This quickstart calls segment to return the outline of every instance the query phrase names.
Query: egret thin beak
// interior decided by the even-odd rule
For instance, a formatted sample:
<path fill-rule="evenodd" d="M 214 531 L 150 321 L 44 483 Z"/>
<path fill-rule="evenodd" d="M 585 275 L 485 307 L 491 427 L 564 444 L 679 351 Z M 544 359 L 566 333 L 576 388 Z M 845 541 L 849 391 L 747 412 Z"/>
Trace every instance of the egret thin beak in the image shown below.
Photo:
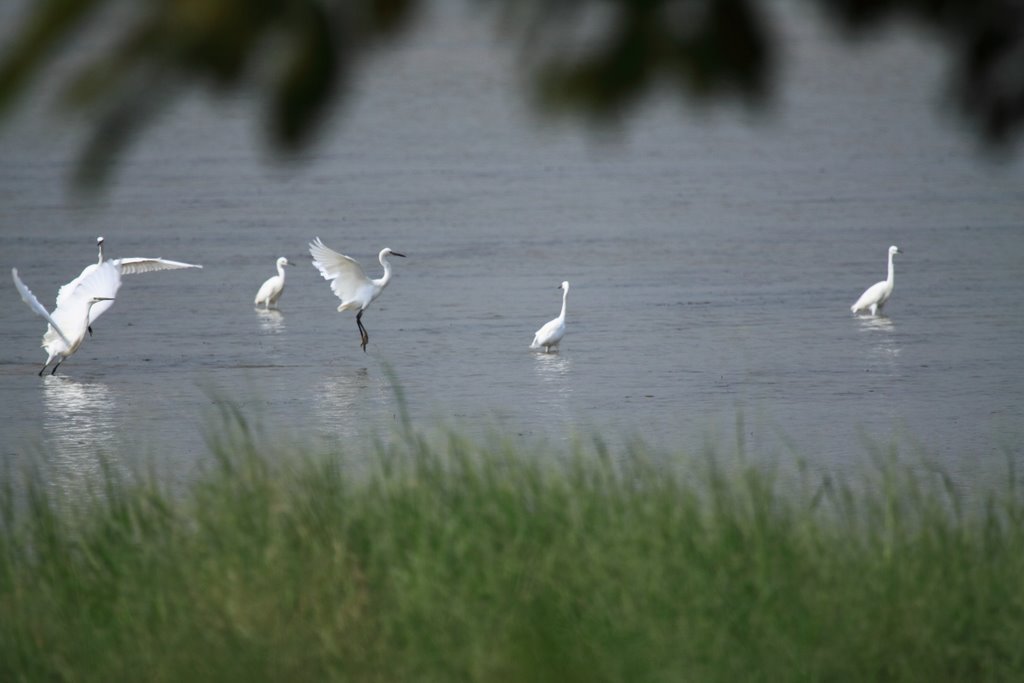
<path fill-rule="evenodd" d="M 391 255 L 401 257 L 406 257 L 404 254 L 392 251 L 391 254 Z"/>

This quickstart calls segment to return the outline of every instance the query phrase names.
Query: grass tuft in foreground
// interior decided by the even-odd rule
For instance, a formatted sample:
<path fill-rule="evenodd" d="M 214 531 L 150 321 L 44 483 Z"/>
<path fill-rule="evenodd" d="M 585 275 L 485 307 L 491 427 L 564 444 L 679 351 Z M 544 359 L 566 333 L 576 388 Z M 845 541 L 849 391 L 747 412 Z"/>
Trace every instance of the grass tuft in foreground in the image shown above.
<path fill-rule="evenodd" d="M 649 462 L 640 447 L 609 455 L 600 445 L 570 453 L 543 453 L 506 440 L 483 446 L 452 434 L 441 447 L 412 433 L 393 443 L 376 443 L 366 454 L 283 456 L 236 423 L 210 445 L 216 465 L 182 495 L 168 495 L 155 482 L 126 482 L 109 473 L 103 488 L 83 501 L 68 501 L 30 480 L 23 504 L 7 491 L 0 513 L 0 681 L 547 681 L 1024 680 L 1024 504 L 1011 490 L 968 515 L 947 492 L 891 469 L 875 477 L 873 486 L 782 488 L 769 473 L 737 463 L 728 470 L 709 459 L 697 464 Z M 344 462 L 375 463 L 354 475 Z"/>

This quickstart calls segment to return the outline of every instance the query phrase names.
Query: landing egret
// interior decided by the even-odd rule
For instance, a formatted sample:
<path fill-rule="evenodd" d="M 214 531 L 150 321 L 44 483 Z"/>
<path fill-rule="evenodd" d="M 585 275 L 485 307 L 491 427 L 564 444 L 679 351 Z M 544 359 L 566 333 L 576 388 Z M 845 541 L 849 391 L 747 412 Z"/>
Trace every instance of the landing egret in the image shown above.
<path fill-rule="evenodd" d="M 564 280 L 558 288 L 563 289 L 562 306 L 561 311 L 559 316 L 543 325 L 535 334 L 533 341 L 530 346 L 531 349 L 538 349 L 543 347 L 545 352 L 550 352 L 552 347 L 557 347 L 564 336 L 566 329 L 565 323 L 566 313 L 566 303 L 569 290 L 569 282 Z"/>
<path fill-rule="evenodd" d="M 41 344 L 49 355 L 39 373 L 40 377 L 52 361 L 57 360 L 51 371 L 53 375 L 61 363 L 77 351 L 87 333 L 91 310 L 103 303 L 112 303 L 121 284 L 120 266 L 111 260 L 99 264 L 70 291 L 65 291 L 61 301 L 51 314 L 47 311 L 19 277 L 16 269 L 12 269 L 13 280 L 23 300 L 34 311 L 46 319 L 49 325 Z"/>
<path fill-rule="evenodd" d="M 128 257 L 130 258 L 108 259 L 118 266 L 122 275 L 126 275 L 175 269 L 192 268 L 202 269 L 202 265 L 180 262 L 161 258 L 141 257 Z M 56 304 L 59 308 L 62 303 L 63 298 L 70 295 L 81 281 L 90 274 L 104 262 L 104 255 L 103 251 L 104 237 L 97 237 L 98 257 L 97 263 L 91 264 L 85 267 L 78 277 L 69 282 L 58 290 Z M 89 327 L 88 332 L 92 332 L 91 327 L 92 323 L 113 305 L 113 301 L 101 301 L 92 307 L 90 311 Z"/>
<path fill-rule="evenodd" d="M 341 311 L 358 309 L 356 319 L 361 338 L 361 346 L 365 353 L 369 336 L 361 320 L 364 311 L 382 292 L 391 280 L 392 268 L 386 257 L 391 256 L 405 257 L 405 255 L 386 248 L 381 250 L 378 257 L 384 271 L 383 277 L 376 279 L 368 278 L 358 262 L 350 257 L 327 248 L 318 236 L 309 246 L 314 265 L 324 278 L 331 281 L 331 289 L 342 301 L 337 310 Z"/>
<path fill-rule="evenodd" d="M 880 311 L 892 294 L 894 287 L 894 270 L 893 259 L 894 255 L 904 253 L 895 245 L 888 248 L 888 270 L 887 279 L 870 286 L 851 307 L 852 313 L 858 313 L 868 309 L 873 317 Z"/>
<path fill-rule="evenodd" d="M 277 258 L 276 264 L 278 275 L 270 277 L 262 284 L 257 293 L 255 298 L 254 305 L 259 306 L 262 302 L 266 308 L 276 307 L 277 301 L 283 292 L 285 284 L 285 274 L 284 267 L 294 265 L 284 257 Z"/>

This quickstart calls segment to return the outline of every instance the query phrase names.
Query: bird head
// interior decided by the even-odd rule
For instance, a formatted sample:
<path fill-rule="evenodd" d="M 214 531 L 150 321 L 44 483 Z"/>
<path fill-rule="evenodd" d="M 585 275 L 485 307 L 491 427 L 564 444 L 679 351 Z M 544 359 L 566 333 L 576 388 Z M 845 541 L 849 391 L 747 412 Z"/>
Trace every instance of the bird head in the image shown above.
<path fill-rule="evenodd" d="M 277 259 L 277 265 L 282 267 L 284 266 L 288 266 L 295 265 L 290 261 L 285 257 L 281 257 Z"/>
<path fill-rule="evenodd" d="M 384 248 L 381 253 L 381 256 L 392 256 L 405 257 L 405 255 L 401 253 L 393 251 L 391 248 Z"/>
<path fill-rule="evenodd" d="M 890 256 L 897 254 L 901 254 L 903 253 L 898 246 L 894 245 L 893 245 L 891 246 L 890 246 L 888 251 Z"/>
<path fill-rule="evenodd" d="M 102 301 L 113 301 L 115 297 L 92 297 L 88 303 L 90 307 L 93 305 Z"/>

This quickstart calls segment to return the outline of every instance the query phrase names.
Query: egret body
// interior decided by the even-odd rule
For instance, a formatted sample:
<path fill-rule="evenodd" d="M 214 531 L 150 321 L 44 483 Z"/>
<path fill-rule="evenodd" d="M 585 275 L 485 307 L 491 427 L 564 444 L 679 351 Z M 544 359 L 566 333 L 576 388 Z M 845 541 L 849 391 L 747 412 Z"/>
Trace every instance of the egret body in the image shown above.
<path fill-rule="evenodd" d="M 262 284 L 257 293 L 255 299 L 254 304 L 258 307 L 261 303 L 267 308 L 271 308 L 276 307 L 277 302 L 284 290 L 285 282 L 285 266 L 294 265 L 284 257 L 277 258 L 276 264 L 278 275 L 270 277 Z"/>
<path fill-rule="evenodd" d="M 894 255 L 903 253 L 897 246 L 893 245 L 888 248 L 888 268 L 887 279 L 870 286 L 851 307 L 852 313 L 859 313 L 868 309 L 872 316 L 876 315 L 883 307 L 890 297 L 894 289 L 894 265 L 893 261 Z"/>
<path fill-rule="evenodd" d="M 47 351 L 48 358 L 39 372 L 40 376 L 53 361 L 57 361 L 50 373 L 54 374 L 61 363 L 76 352 L 87 334 L 91 312 L 99 305 L 112 303 L 121 284 L 120 266 L 111 260 L 99 264 L 70 290 L 62 289 L 61 299 L 52 313 L 48 313 L 29 289 L 20 279 L 16 269 L 12 269 L 12 276 L 23 300 L 38 314 L 45 318 L 50 324 L 42 339 L 42 347 Z"/>
<path fill-rule="evenodd" d="M 372 302 L 377 299 L 391 280 L 393 270 L 387 257 L 392 256 L 404 257 L 405 255 L 386 248 L 381 250 L 378 257 L 380 263 L 384 270 L 382 277 L 375 279 L 368 278 L 359 263 L 350 257 L 330 249 L 317 237 L 309 246 L 314 265 L 325 279 L 330 281 L 331 289 L 342 302 L 338 307 L 337 311 L 357 310 L 356 319 L 361 338 L 361 346 L 365 353 L 369 335 L 361 320 L 363 313 Z"/>
<path fill-rule="evenodd" d="M 566 305 L 569 289 L 569 285 L 568 281 L 563 281 L 559 287 L 563 292 L 561 312 L 559 316 L 543 325 L 535 334 L 534 338 L 530 346 L 531 349 L 539 349 L 543 347 L 545 352 L 550 352 L 553 347 L 557 347 L 564 336 L 566 329 L 565 321 L 566 315 Z"/>

